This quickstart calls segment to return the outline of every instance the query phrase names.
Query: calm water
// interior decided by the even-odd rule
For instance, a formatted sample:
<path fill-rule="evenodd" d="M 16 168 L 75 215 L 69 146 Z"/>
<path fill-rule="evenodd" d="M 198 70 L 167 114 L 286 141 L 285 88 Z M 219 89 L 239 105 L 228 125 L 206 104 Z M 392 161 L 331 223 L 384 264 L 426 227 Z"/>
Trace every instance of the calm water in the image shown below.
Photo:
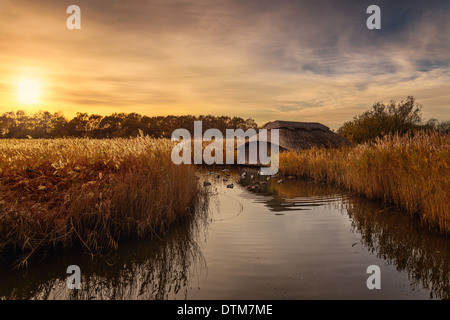
<path fill-rule="evenodd" d="M 275 178 L 267 182 L 265 178 L 253 191 L 245 188 L 256 184 L 250 173 L 243 180 L 238 172 L 232 173 L 228 182 L 221 181 L 225 173 L 219 171 L 220 179 L 205 172 L 200 179 L 213 182 L 209 188 L 211 196 L 206 212 L 197 219 L 179 226 L 159 238 L 121 242 L 120 251 L 92 260 L 90 256 L 79 252 L 70 252 L 54 255 L 41 261 L 35 261 L 26 270 L 12 271 L 4 261 L 0 273 L 0 298 L 9 299 L 279 299 L 450 299 L 450 239 L 432 233 L 420 227 L 420 222 L 393 208 L 386 209 L 378 203 L 357 197 L 338 189 L 301 180 L 287 180 L 280 185 Z M 82 277 L 82 290 L 70 290 L 66 288 L 66 267 L 73 264 L 80 266 Z M 370 275 L 366 273 L 368 265 L 378 265 L 381 270 L 381 290 L 369 290 L 365 283 Z M 225 187 L 233 181 L 234 188 Z"/>

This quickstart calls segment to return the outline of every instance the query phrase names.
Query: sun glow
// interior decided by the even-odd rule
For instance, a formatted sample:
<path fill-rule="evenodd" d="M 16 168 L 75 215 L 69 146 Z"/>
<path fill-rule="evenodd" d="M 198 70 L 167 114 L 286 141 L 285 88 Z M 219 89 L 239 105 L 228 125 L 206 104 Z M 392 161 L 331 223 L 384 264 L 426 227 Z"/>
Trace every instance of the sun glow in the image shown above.
<path fill-rule="evenodd" d="M 40 87 L 38 82 L 32 79 L 24 79 L 18 82 L 18 99 L 20 103 L 29 104 L 34 104 L 38 103 L 38 102 Z"/>

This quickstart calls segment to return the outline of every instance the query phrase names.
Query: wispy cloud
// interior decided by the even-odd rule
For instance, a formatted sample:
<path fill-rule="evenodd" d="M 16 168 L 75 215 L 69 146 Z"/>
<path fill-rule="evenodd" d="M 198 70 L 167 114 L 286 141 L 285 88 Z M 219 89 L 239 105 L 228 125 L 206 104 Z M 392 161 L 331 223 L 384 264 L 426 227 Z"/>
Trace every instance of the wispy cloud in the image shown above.
<path fill-rule="evenodd" d="M 23 74 L 31 73 L 45 84 L 46 91 L 40 109 L 64 110 L 67 115 L 79 111 L 106 113 L 113 112 L 137 112 L 150 115 L 200 113 L 223 114 L 253 117 L 260 122 L 282 118 L 303 121 L 318 121 L 335 128 L 378 100 L 403 99 L 412 94 L 425 105 L 424 116 L 450 119 L 448 101 L 450 30 L 448 1 L 411 1 L 407 2 L 378 1 L 382 11 L 382 30 L 370 31 L 365 26 L 367 1 L 249 1 L 228 0 L 224 1 L 198 0 L 76 1 L 82 10 L 82 30 L 70 31 L 65 28 L 65 10 L 72 1 L 57 1 L 3 0 L 0 16 L 0 83 L 4 84 L 0 93 L 0 112 L 19 107 L 14 97 L 14 81 Z"/>

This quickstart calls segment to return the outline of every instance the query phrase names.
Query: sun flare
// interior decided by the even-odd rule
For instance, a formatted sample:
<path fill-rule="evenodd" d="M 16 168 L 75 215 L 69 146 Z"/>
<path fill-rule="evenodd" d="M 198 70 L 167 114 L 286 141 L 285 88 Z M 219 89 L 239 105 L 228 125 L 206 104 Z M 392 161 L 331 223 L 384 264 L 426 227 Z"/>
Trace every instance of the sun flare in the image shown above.
<path fill-rule="evenodd" d="M 18 82 L 18 99 L 20 103 L 29 104 L 35 104 L 38 102 L 40 87 L 38 82 L 32 79 L 24 79 Z"/>

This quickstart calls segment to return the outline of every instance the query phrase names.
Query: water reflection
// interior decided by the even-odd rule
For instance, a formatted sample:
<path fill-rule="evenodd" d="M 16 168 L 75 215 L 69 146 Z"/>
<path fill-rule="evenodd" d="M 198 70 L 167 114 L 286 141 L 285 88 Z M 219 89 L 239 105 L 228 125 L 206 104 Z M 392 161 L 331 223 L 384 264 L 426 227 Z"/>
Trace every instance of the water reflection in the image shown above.
<path fill-rule="evenodd" d="M 350 200 L 350 194 L 340 189 L 309 181 L 301 180 L 294 178 L 280 179 L 277 177 L 268 177 L 259 175 L 257 170 L 246 169 L 242 169 L 240 173 L 240 184 L 253 193 L 262 196 L 255 201 L 262 203 L 271 211 L 275 212 L 308 210 L 312 207 L 317 206 L 321 206 L 342 201 L 344 202 Z M 247 173 L 244 177 L 242 174 L 243 172 Z"/>
<path fill-rule="evenodd" d="M 89 255 L 77 252 L 49 258 L 42 262 L 36 261 L 26 270 L 10 270 L 4 266 L 1 271 L 0 299 L 134 299 L 168 299 L 176 297 L 186 298 L 188 285 L 195 272 L 200 272 L 205 266 L 205 261 L 198 245 L 202 230 L 205 230 L 206 215 L 199 214 L 196 219 L 192 219 L 177 226 L 163 236 L 145 240 L 132 240 L 121 243 L 119 250 L 102 257 L 96 257 L 94 263 Z M 81 290 L 70 290 L 66 288 L 66 267 L 74 263 L 81 268 Z"/>
<path fill-rule="evenodd" d="M 450 299 L 450 252 L 449 239 L 421 226 L 419 220 L 409 217 L 407 213 L 392 209 L 380 209 L 376 204 L 364 200 L 348 202 L 343 209 L 352 219 L 353 231 L 361 234 L 361 243 L 379 257 L 396 266 L 397 271 L 406 271 L 414 289 L 423 287 L 430 290 L 430 298 Z"/>
<path fill-rule="evenodd" d="M 351 219 L 352 232 L 361 234 L 360 242 L 371 253 L 395 266 L 397 270 L 407 272 L 413 290 L 423 288 L 430 290 L 430 298 L 445 299 L 450 299 L 450 242 L 448 238 L 434 230 L 427 229 L 417 217 L 412 217 L 398 208 L 384 208 L 377 202 L 353 195 L 340 189 L 304 180 L 288 179 L 278 184 L 278 178 L 267 179 L 258 175 L 256 171 L 253 172 L 245 169 L 249 173 L 242 179 L 242 171 L 240 182 L 245 187 L 258 185 L 262 187 L 253 189 L 252 192 L 262 195 L 258 202 L 264 203 L 272 212 L 307 210 L 313 206 L 328 205 L 334 206 L 343 214 L 347 214 Z M 261 181 L 267 181 L 262 186 Z"/>
<path fill-rule="evenodd" d="M 348 216 L 350 222 L 344 225 L 350 235 L 358 234 L 359 241 L 353 245 L 362 246 L 365 253 L 369 252 L 408 275 L 411 290 L 428 289 L 431 298 L 450 299 L 450 254 L 449 239 L 422 227 L 419 221 L 396 209 L 385 209 L 377 202 L 358 197 L 339 189 L 304 180 L 288 179 L 281 181 L 276 177 L 269 179 L 251 171 L 243 178 L 242 172 L 220 173 L 220 177 L 206 173 L 202 179 L 210 181 L 212 185 L 207 187 L 211 195 L 209 202 L 202 205 L 196 218 L 179 225 L 160 238 L 122 242 L 119 250 L 93 262 L 90 256 L 75 251 L 36 262 L 26 270 L 12 271 L 2 262 L 0 273 L 0 299 L 188 299 L 193 296 L 203 298 L 223 296 L 221 284 L 237 279 L 231 290 L 235 299 L 252 299 L 254 296 L 241 296 L 237 293 L 258 283 L 269 282 L 280 275 L 280 266 L 277 261 L 264 262 L 264 257 L 270 257 L 275 252 L 279 253 L 283 263 L 292 263 L 289 269 L 292 274 L 300 262 L 307 265 L 299 275 L 302 279 L 289 278 L 286 283 L 291 286 L 298 280 L 297 291 L 304 290 L 307 285 L 314 286 L 309 273 L 319 271 L 310 267 L 315 265 L 312 257 L 304 252 L 289 251 L 286 244 L 294 239 L 270 219 L 265 219 L 261 214 L 285 215 L 278 218 L 296 228 L 293 217 L 310 212 L 317 207 L 329 207 L 331 212 Z M 218 257 L 224 243 L 216 240 L 216 246 L 212 245 L 205 256 L 204 243 L 214 244 L 213 238 L 206 234 L 215 222 L 217 226 L 213 233 L 238 242 L 239 246 L 227 253 L 234 256 Z M 82 290 L 66 290 L 66 267 L 72 264 L 80 265 L 82 275 Z M 264 239 L 272 237 L 267 243 L 262 243 L 252 232 L 252 228 L 261 228 L 265 222 L 274 224 L 270 230 L 281 234 L 264 235 Z M 249 261 L 252 248 L 260 250 L 256 253 L 259 269 L 249 269 Z M 334 251 L 325 257 L 330 265 L 336 263 Z M 300 223 L 313 222 L 317 215 L 311 214 Z M 216 276 L 208 278 L 208 261 Z M 219 211 L 225 202 L 226 208 L 217 216 L 209 211 Z M 225 184 L 232 181 L 235 185 L 234 190 L 227 189 Z M 328 230 L 334 230 L 338 226 L 330 225 Z M 264 270 L 261 276 L 253 270 Z M 242 274 L 235 274 L 235 270 L 244 270 Z M 201 282 L 203 288 L 193 290 Z M 367 294 L 367 289 L 363 287 L 362 295 Z M 354 275 L 350 275 L 349 282 L 354 281 Z M 226 175 L 229 181 L 224 182 L 222 177 Z M 320 269 L 324 260 L 318 260 Z M 234 248 L 227 242 L 226 247 Z M 242 264 L 236 269 L 234 264 Z M 340 250 L 342 254 L 350 251 Z M 279 250 L 278 241 L 283 250 Z M 228 264 L 219 265 L 229 260 Z M 311 238 L 300 238 L 307 241 Z"/>

